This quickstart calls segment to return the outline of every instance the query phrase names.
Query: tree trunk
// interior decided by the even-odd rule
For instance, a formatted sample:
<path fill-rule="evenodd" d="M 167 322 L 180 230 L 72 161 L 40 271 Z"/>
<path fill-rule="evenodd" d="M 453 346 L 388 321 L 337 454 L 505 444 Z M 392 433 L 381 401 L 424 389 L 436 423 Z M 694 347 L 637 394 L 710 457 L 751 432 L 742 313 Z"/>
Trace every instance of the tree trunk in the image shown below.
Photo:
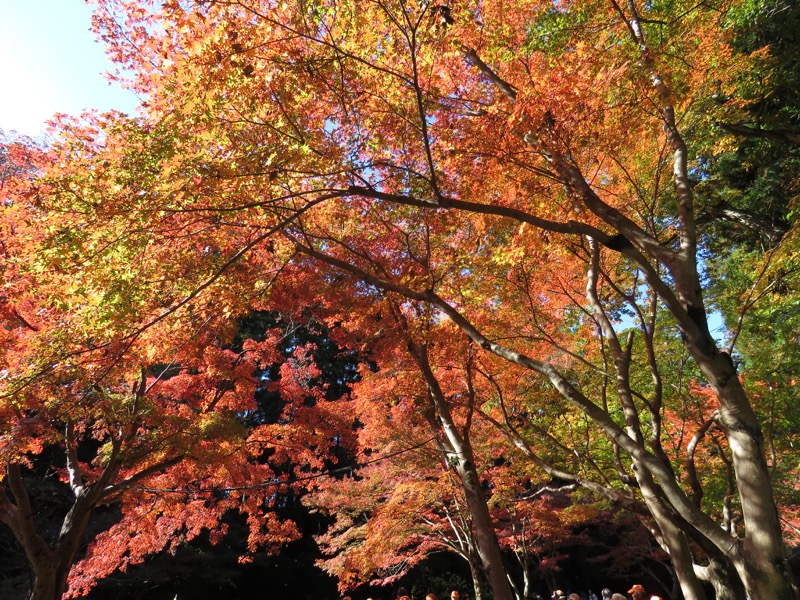
<path fill-rule="evenodd" d="M 472 521 L 476 549 L 482 568 L 490 589 L 493 600 L 514 600 L 493 523 L 481 485 L 467 431 L 461 432 L 455 424 L 443 392 L 431 368 L 425 346 L 416 344 L 409 340 L 409 347 L 427 383 L 430 397 L 434 405 L 436 416 L 444 434 L 446 444 L 451 455 L 448 459 L 449 464 L 458 474 Z"/>
<path fill-rule="evenodd" d="M 719 352 L 714 342 L 709 337 L 686 344 L 720 401 L 719 423 L 726 435 L 730 449 L 745 526 L 745 538 L 728 552 L 728 556 L 738 573 L 748 598 L 760 599 L 791 600 L 798 598 L 785 550 L 777 507 L 772 492 L 772 486 L 766 461 L 761 428 L 729 355 Z"/>
<path fill-rule="evenodd" d="M 744 540 L 743 547 L 743 560 L 734 563 L 745 587 L 746 598 L 750 599 L 771 598 L 778 600 L 795 600 L 800 597 L 794 583 L 792 574 L 788 567 L 788 562 L 781 551 L 780 555 L 762 553 L 757 544 L 752 542 L 748 545 L 748 540 Z"/>
<path fill-rule="evenodd" d="M 513 598 L 492 520 L 486 503 L 472 456 L 471 448 L 463 446 L 463 442 L 453 447 L 455 468 L 461 480 L 466 502 L 472 517 L 477 551 L 482 568 L 492 592 L 492 600 L 513 600 Z"/>
<path fill-rule="evenodd" d="M 710 333 L 697 260 L 697 224 L 694 213 L 694 199 L 688 165 L 689 150 L 679 130 L 672 92 L 659 71 L 657 63 L 650 54 L 634 0 L 629 0 L 627 14 L 619 11 L 641 53 L 642 64 L 649 72 L 650 82 L 659 96 L 667 140 L 673 152 L 674 188 L 678 199 L 677 210 L 680 251 L 668 256 L 650 239 L 640 236 L 639 247 L 653 258 L 661 260 L 673 277 L 673 284 L 666 287 L 664 279 L 650 282 L 662 288 L 659 294 L 675 317 L 682 331 L 687 349 L 719 399 L 721 422 L 729 443 L 746 530 L 744 543 L 734 543 L 728 548 L 718 546 L 720 551 L 726 553 L 738 572 L 748 599 L 790 600 L 798 597 L 785 553 L 779 518 L 765 457 L 760 425 L 729 354 L 720 352 Z M 624 234 L 638 235 L 640 230 L 620 213 L 608 210 L 584 181 L 573 178 L 576 188 L 584 191 L 587 206 Z"/>
<path fill-rule="evenodd" d="M 512 592 L 517 600 L 524 600 L 523 593 L 516 584 L 513 577 L 512 577 L 511 573 L 507 573 L 508 580 L 512 590 Z"/>
<path fill-rule="evenodd" d="M 523 570 L 523 599 L 528 600 L 531 596 L 532 591 L 531 586 L 531 575 L 529 565 L 526 564 Z"/>
<path fill-rule="evenodd" d="M 473 584 L 474 596 L 475 600 L 483 600 L 483 580 L 478 558 L 474 556 L 468 560 Z"/>
<path fill-rule="evenodd" d="M 669 553 L 672 566 L 683 596 L 687 600 L 706 600 L 706 595 L 702 585 L 695 572 L 690 548 L 684 533 L 676 523 L 668 508 L 663 503 L 658 494 L 657 487 L 649 471 L 639 461 L 634 461 L 633 467 L 644 500 L 661 534 L 661 544 Z"/>
<path fill-rule="evenodd" d="M 46 564 L 41 564 L 34 566 L 34 579 L 32 588 L 28 596 L 28 600 L 60 600 L 66 591 L 68 574 L 72 564 L 65 567 L 62 565 L 48 561 Z"/>
<path fill-rule="evenodd" d="M 732 572 L 732 567 L 723 559 L 716 559 L 712 557 L 710 560 L 709 565 L 698 569 L 698 576 L 712 585 L 715 593 L 715 600 L 746 600 L 745 594 L 738 577 L 736 573 Z"/>
<path fill-rule="evenodd" d="M 664 505 L 654 476 L 645 463 L 634 456 L 632 465 L 644 502 L 659 528 L 661 545 L 668 551 L 685 600 L 706 600 L 706 594 L 694 570 L 692 556 L 686 537 L 668 507 Z M 600 248 L 595 240 L 589 239 L 589 245 L 592 251 L 590 265 L 587 273 L 586 296 L 596 320 L 606 337 L 616 375 L 616 390 L 625 418 L 628 435 L 638 446 L 644 447 L 639 413 L 633 397 L 630 369 L 631 361 L 629 352 L 623 347 L 598 295 L 597 289 L 600 276 Z M 663 463 L 663 472 L 673 476 L 669 463 L 658 456 L 653 457 Z"/>
<path fill-rule="evenodd" d="M 60 600 L 67 589 L 68 577 L 77 553 L 89 524 L 89 518 L 100 494 L 99 490 L 80 486 L 74 490 L 75 496 L 74 502 L 64 519 L 57 543 L 53 547 L 36 530 L 33 510 L 28 493 L 23 482 L 20 467 L 16 464 L 7 464 L 6 468 L 7 476 L 16 504 L 0 489 L 1 520 L 8 525 L 25 552 L 29 566 L 33 574 L 33 584 L 27 600 Z"/>

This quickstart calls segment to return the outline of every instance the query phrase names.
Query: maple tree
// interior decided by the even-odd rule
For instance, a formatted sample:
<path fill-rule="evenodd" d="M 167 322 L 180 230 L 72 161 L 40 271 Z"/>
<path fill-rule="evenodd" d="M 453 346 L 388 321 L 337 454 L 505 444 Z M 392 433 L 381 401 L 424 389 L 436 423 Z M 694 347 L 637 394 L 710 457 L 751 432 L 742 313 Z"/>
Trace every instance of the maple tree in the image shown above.
<path fill-rule="evenodd" d="M 446 357 L 444 365 L 433 365 L 429 347 L 449 347 L 438 337 L 449 333 L 441 331 L 422 314 L 404 311 L 388 299 L 377 304 L 387 315 L 379 344 L 371 344 L 371 358 L 376 364 L 376 370 L 365 373 L 355 392 L 356 419 L 360 423 L 358 441 L 367 468 L 358 469 L 359 481 L 343 480 L 325 491 L 323 505 L 328 508 L 349 506 L 355 498 L 356 507 L 339 516 L 336 528 L 323 537 L 333 557 L 325 562 L 340 578 L 340 585 L 346 587 L 353 582 L 345 575 L 348 567 L 359 577 L 387 571 L 392 575 L 375 580 L 382 585 L 400 576 L 429 553 L 446 547 L 463 558 L 470 565 L 476 597 L 481 598 L 484 575 L 494 594 L 509 592 L 496 535 L 481 481 L 481 462 L 476 457 L 470 437 L 475 392 L 464 382 L 465 370 Z M 366 540 L 363 546 L 342 552 L 341 548 L 352 545 L 354 537 Z M 473 405 L 464 407 L 454 399 L 471 396 Z M 358 527 L 349 515 L 366 521 Z M 374 512 L 365 508 L 369 503 L 378 504 Z M 398 441 L 408 448 L 397 451 Z"/>
<path fill-rule="evenodd" d="M 0 461 L 3 467 L 0 491 L 0 517 L 24 551 L 32 572 L 31 600 L 82 596 L 99 578 L 142 561 L 149 554 L 176 547 L 205 533 L 217 544 L 229 528 L 222 517 L 232 509 L 245 516 L 249 527 L 248 550 L 275 549 L 297 537 L 297 527 L 273 510 L 281 498 L 302 488 L 292 467 L 312 473 L 329 468 L 352 426 L 325 410 L 324 402 L 311 409 L 312 400 L 343 393 L 348 376 L 324 386 L 312 356 L 321 348 L 307 339 L 300 345 L 295 330 L 274 325 L 257 336 L 241 337 L 231 346 L 236 329 L 231 318 L 190 318 L 171 329 L 153 326 L 125 336 L 114 328 L 131 315 L 118 288 L 72 286 L 71 270 L 46 238 L 71 235 L 55 219 L 52 229 L 37 200 L 36 172 L 47 169 L 51 161 L 43 150 L 13 145 L 2 155 L 15 165 L 4 164 L 3 196 L 2 356 Z M 55 532 L 40 518 L 37 501 L 42 500 L 37 480 L 55 475 L 70 492 L 66 511 Z M 86 544 L 87 529 L 94 510 L 103 503 L 119 506 L 122 518 Z M 259 394 L 267 388 L 280 393 L 279 419 L 259 417 Z M 103 292 L 114 298 L 116 316 L 98 308 L 98 298 Z M 52 271 L 38 270 L 52 251 L 59 262 Z M 265 369 L 275 370 L 280 363 L 279 377 L 263 378 Z"/>
<path fill-rule="evenodd" d="M 390 345 L 415 357 L 443 428 L 449 389 L 438 390 L 436 369 L 456 360 L 469 341 L 480 367 L 480 413 L 541 471 L 557 474 L 647 517 L 657 541 L 669 556 L 685 598 L 706 598 L 701 578 L 713 582 L 718 597 L 794 598 L 760 417 L 760 397 L 744 384 L 732 357 L 711 334 L 698 252 L 702 239 L 693 178 L 697 141 L 716 119 L 713 94 L 734 92 L 752 57 L 733 54 L 728 19 L 739 6 L 733 1 L 682 8 L 671 3 L 605 0 L 485 2 L 206 2 L 98 0 L 95 25 L 117 61 L 133 73 L 132 87 L 148 99 L 141 119 L 110 115 L 64 125 L 34 193 L 44 218 L 32 270 L 61 272 L 60 284 L 87 299 L 70 307 L 85 328 L 77 339 L 134 339 L 152 354 L 159 343 L 212 318 L 235 316 L 256 308 L 308 305 L 351 347 Z M 498 556 L 482 561 L 496 599 L 510 598 Z M 438 366 L 427 361 L 426 328 L 448 321 L 454 329 L 435 343 Z M 378 306 L 388 297 L 410 324 L 406 336 L 383 336 L 399 322 Z M 454 465 L 467 483 L 475 466 L 466 446 Z M 697 447 L 707 443 L 717 452 L 698 472 Z M 469 504 L 476 534 L 491 526 L 474 523 L 482 507 Z M 500 398 L 514 399 L 518 408 L 506 413 Z"/>
<path fill-rule="evenodd" d="M 469 524 L 469 515 L 461 500 L 459 491 L 448 472 L 421 470 L 422 460 L 397 460 L 389 454 L 390 460 L 383 459 L 383 466 L 378 466 L 381 457 L 374 458 L 377 464 L 358 469 L 358 479 L 338 481 L 327 485 L 307 500 L 317 508 L 325 510 L 335 517 L 335 522 L 328 531 L 317 537 L 324 554 L 319 564 L 328 572 L 336 576 L 343 593 L 363 583 L 380 586 L 390 586 L 433 553 L 446 551 L 455 553 L 467 561 L 474 575 L 473 586 L 476 598 L 482 597 L 480 563 L 475 551 Z M 419 449 L 412 447 L 400 452 L 423 454 Z"/>
<path fill-rule="evenodd" d="M 102 366 L 90 363 L 69 365 L 69 372 L 38 379 L 37 384 L 13 393 L 14 404 L 5 404 L 3 459 L 5 488 L 2 492 L 2 518 L 26 552 L 34 577 L 30 598 L 61 598 L 69 577 L 71 594 L 81 595 L 97 579 L 124 565 L 139 563 L 148 554 L 193 538 L 204 529 L 212 530 L 212 539 L 220 539 L 225 527 L 218 522 L 222 514 L 233 507 L 251 515 L 251 544 L 292 539 L 293 526 L 261 519 L 262 505 L 275 491 L 257 487 L 247 495 L 235 490 L 272 480 L 280 485 L 271 470 L 248 459 L 255 447 L 232 413 L 252 404 L 253 381 L 247 372 L 237 372 L 233 359 L 210 346 L 205 358 L 211 359 L 208 365 L 184 361 L 185 368 L 201 370 L 198 375 L 178 374 L 164 381 L 162 372 L 127 382 L 122 377 L 132 374 L 133 368 L 115 368 L 110 374 L 120 384 L 94 383 Z M 72 503 L 54 540 L 37 526 L 36 496 L 27 487 L 36 472 L 30 472 L 38 463 L 37 472 L 56 468 L 73 493 Z M 99 535 L 86 557 L 73 569 L 93 510 L 102 503 L 119 503 L 124 517 L 109 530 Z M 45 449 L 60 448 L 52 465 L 38 464 Z M 225 497 L 214 497 L 213 490 L 225 487 L 233 490 Z"/>
<path fill-rule="evenodd" d="M 338 578 L 344 592 L 367 580 L 374 585 L 388 585 L 404 575 L 429 553 L 446 549 L 462 557 L 470 566 L 476 598 L 482 597 L 484 579 L 480 550 L 476 543 L 471 511 L 462 499 L 471 493 L 469 482 L 454 467 L 463 459 L 444 433 L 448 422 L 453 425 L 475 464 L 473 476 L 480 480 L 480 496 L 486 500 L 499 546 L 518 559 L 520 569 L 504 570 L 515 596 L 520 599 L 532 596 L 534 575 L 548 581 L 552 590 L 558 587 L 560 563 L 569 557 L 561 549 L 588 541 L 571 532 L 600 514 L 583 502 L 570 509 L 568 477 L 577 482 L 580 478 L 552 465 L 542 469 L 543 460 L 509 446 L 507 439 L 512 436 L 485 411 L 495 409 L 504 415 L 509 428 L 530 416 L 521 409 L 531 409 L 531 388 L 519 389 L 518 405 L 496 395 L 498 389 L 509 393 L 514 386 L 488 375 L 472 352 L 454 356 L 453 328 L 432 323 L 425 327 L 424 362 L 417 364 L 413 352 L 422 349 L 419 343 L 388 343 L 399 332 L 381 328 L 381 351 L 370 354 L 377 367 L 365 373 L 354 394 L 361 464 L 354 472 L 355 479 L 345 478 L 327 485 L 307 501 L 337 517 L 334 527 L 320 537 L 326 556 L 321 563 Z M 391 312 L 391 303 L 385 300 L 372 310 Z M 436 391 L 425 392 L 424 371 Z M 553 487 L 540 483 L 552 477 L 561 482 Z M 559 501 L 539 497 L 558 493 Z M 554 445 L 552 433 L 545 441 L 545 445 Z M 433 401 L 433 393 L 442 394 L 438 402 Z M 633 497 L 628 497 L 628 506 L 636 505 Z M 566 448 L 567 455 L 579 454 Z M 561 448 L 568 442 L 555 442 Z M 438 424 L 443 413 L 445 424 Z M 637 512 L 647 513 L 640 505 Z M 399 333 L 408 334 L 408 326 Z"/>

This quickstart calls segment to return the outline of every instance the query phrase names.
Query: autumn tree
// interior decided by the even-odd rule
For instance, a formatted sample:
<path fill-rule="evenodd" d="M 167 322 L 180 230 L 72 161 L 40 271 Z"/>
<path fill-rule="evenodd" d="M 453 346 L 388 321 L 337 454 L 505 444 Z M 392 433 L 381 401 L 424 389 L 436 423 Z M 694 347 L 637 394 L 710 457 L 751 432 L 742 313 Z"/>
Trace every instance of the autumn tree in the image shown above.
<path fill-rule="evenodd" d="M 456 554 L 465 560 L 473 573 L 473 586 L 476 598 L 482 597 L 483 584 L 480 564 L 472 537 L 469 513 L 464 505 L 458 485 L 449 469 L 442 470 L 439 452 L 428 437 L 420 446 L 403 447 L 404 437 L 398 436 L 392 445 L 393 451 L 368 454 L 372 457 L 354 472 L 354 477 L 331 481 L 306 500 L 318 510 L 324 510 L 336 518 L 334 524 L 318 538 L 323 554 L 318 564 L 338 578 L 340 590 L 346 593 L 365 583 L 376 586 L 389 586 L 406 575 L 416 566 L 435 553 L 448 552 Z M 433 462 L 434 469 L 426 470 L 421 467 L 426 462 Z"/>
<path fill-rule="evenodd" d="M 373 2 L 146 2 L 99 0 L 95 23 L 115 59 L 134 73 L 131 85 L 148 99 L 142 119 L 113 118 L 65 126 L 51 167 L 42 176 L 39 203 L 62 224 L 42 244 L 42 264 L 70 265 L 73 285 L 96 293 L 95 308 L 125 336 L 212 314 L 238 315 L 254 305 L 306 303 L 332 322 L 346 323 L 341 335 L 380 337 L 386 315 L 363 310 L 389 296 L 398 307 L 452 323 L 467 341 L 485 362 L 497 361 L 550 385 L 549 397 L 590 431 L 584 459 L 603 459 L 581 483 L 610 500 L 644 508 L 654 524 L 653 533 L 670 557 L 685 598 L 705 598 L 701 578 L 713 580 L 719 594 L 767 598 L 795 598 L 755 396 L 744 387 L 735 362 L 712 335 L 698 252 L 701 241 L 692 149 L 714 115 L 700 108 L 719 90 L 729 90 L 752 63 L 750 56 L 732 56 L 729 20 L 735 1 L 682 7 L 666 2 L 579 0 L 557 5 L 539 0 L 483 3 Z M 697 494 L 703 479 L 688 480 L 689 445 L 665 448 L 673 415 L 683 422 L 683 397 L 664 384 L 674 345 L 679 344 L 700 381 L 703 423 L 687 435 L 692 440 L 714 425 L 723 479 L 733 486 L 725 494 Z M 725 498 L 731 499 L 742 518 L 721 528 Z M 425 347 L 412 335 L 408 348 L 425 370 Z M 529 439 L 524 434 L 513 441 L 522 451 Z M 532 393 L 526 400 L 535 408 L 543 396 Z"/>
<path fill-rule="evenodd" d="M 262 542 L 292 539 L 293 526 L 261 520 L 262 504 L 272 493 L 258 486 L 275 478 L 271 470 L 253 461 L 246 433 L 235 414 L 251 406 L 254 384 L 246 363 L 236 364 L 235 357 L 210 345 L 199 363 L 184 355 L 181 372 L 167 377 L 164 370 L 149 373 L 135 364 L 122 363 L 117 356 L 101 356 L 109 361 L 67 360 L 45 376 L 37 372 L 35 383 L 8 378 L 4 393 L 2 520 L 24 550 L 34 576 L 30 598 L 60 598 L 67 590 L 68 577 L 72 595 L 85 592 L 97 578 L 111 573 L 117 567 L 139 562 L 148 554 L 192 538 L 209 529 L 216 540 L 225 531 L 219 517 L 233 508 L 251 514 L 251 547 Z M 52 538 L 42 526 L 32 491 L 36 477 L 54 468 L 73 496 L 60 528 Z M 95 540 L 77 570 L 72 567 L 86 543 L 86 530 L 95 507 L 112 502 L 122 507 L 123 519 Z M 235 490 L 223 497 L 215 496 L 214 489 L 246 486 L 258 484 L 248 498 Z M 29 325 L 43 333 L 48 326 L 29 314 Z M 29 337 L 31 351 L 45 351 Z M 128 360 L 140 358 L 128 353 Z M 195 375 L 182 369 L 198 370 Z"/>
<path fill-rule="evenodd" d="M 455 349 L 450 345 L 441 343 L 442 336 L 449 337 L 453 331 L 430 321 L 430 312 L 400 306 L 385 298 L 368 311 L 384 322 L 380 342 L 372 345 L 370 355 L 377 368 L 366 373 L 356 389 L 356 418 L 359 423 L 359 446 L 369 468 L 359 470 L 357 474 L 364 482 L 343 481 L 336 484 L 339 493 L 327 492 L 327 507 L 348 503 L 346 497 L 356 495 L 360 507 L 359 518 L 365 518 L 366 546 L 355 550 L 365 566 L 355 572 L 375 573 L 389 569 L 389 565 L 398 563 L 404 567 L 394 573 L 395 578 L 434 550 L 448 549 L 462 557 L 470 567 L 476 596 L 481 598 L 485 580 L 495 596 L 510 593 L 481 475 L 486 463 L 478 457 L 471 439 L 472 416 L 476 407 L 475 390 L 471 388 L 469 368 L 441 355 L 433 347 Z M 363 490 L 371 487 L 381 490 L 374 498 L 390 498 L 372 512 L 364 509 Z M 346 524 L 340 533 L 326 534 L 326 539 L 347 539 L 352 533 Z M 415 527 L 392 532 L 386 529 L 398 528 L 404 520 Z M 395 449 L 399 442 L 406 445 L 411 454 Z M 398 552 L 398 544 L 407 551 Z M 343 546 L 340 541 L 330 547 Z"/>
<path fill-rule="evenodd" d="M 296 526 L 273 510 L 280 499 L 300 489 L 293 468 L 319 473 L 338 461 L 351 427 L 321 406 L 310 409 L 312 400 L 342 395 L 349 375 L 325 383 L 313 357 L 322 352 L 323 340 L 298 342 L 297 332 L 274 325 L 254 336 L 236 330 L 232 317 L 188 315 L 188 319 L 124 332 L 132 316 L 121 288 L 103 280 L 94 287 L 71 285 L 72 267 L 52 240 L 62 241 L 74 233 L 40 209 L 36 173 L 48 169 L 49 159 L 42 149 L 9 146 L 3 157 L 16 163 L 4 171 L 2 217 L 2 335 L 0 413 L 3 417 L 0 439 L 0 519 L 23 549 L 32 573 L 31 600 L 78 596 L 87 592 L 98 578 L 143 561 L 144 557 L 208 534 L 213 544 L 222 539 L 228 527 L 221 517 L 231 510 L 244 515 L 249 526 L 248 551 L 277 548 L 298 536 Z M 53 531 L 39 509 L 38 480 L 54 473 L 69 492 L 59 526 Z M 86 535 L 95 508 L 112 504 L 120 508 L 121 519 L 90 541 Z M 252 419 L 259 409 L 258 395 L 266 386 L 280 392 L 279 419 Z M 267 369 L 279 370 L 281 377 L 263 378 Z M 100 306 L 113 297 L 113 308 Z"/>
<path fill-rule="evenodd" d="M 280 355 L 273 336 L 260 343 L 248 339 L 239 353 L 216 346 L 210 330 L 200 357 L 178 352 L 171 355 L 181 363 L 163 364 L 142 371 L 132 390 L 121 384 L 118 390 L 103 380 L 86 393 L 79 386 L 87 377 L 98 376 L 96 365 L 84 365 L 86 376 L 75 367 L 57 381 L 40 375 L 24 394 L 14 393 L 16 418 L 6 418 L 4 457 L 9 494 L 3 491 L 4 519 L 27 554 L 35 578 L 31 598 L 61 597 L 69 580 L 71 596 L 85 593 L 97 579 L 142 561 L 148 555 L 183 544 L 204 533 L 215 543 L 223 539 L 229 525 L 221 518 L 230 510 L 244 514 L 249 526 L 248 550 L 252 553 L 262 549 L 273 550 L 298 537 L 295 524 L 283 518 L 282 503 L 305 487 L 297 482 L 302 468 L 305 478 L 338 462 L 336 449 L 344 445 L 350 427 L 318 406 L 312 411 L 307 405 L 316 388 L 304 380 L 315 372 L 307 363 L 303 349 L 282 362 L 281 401 L 276 413 L 281 416 L 246 428 L 245 424 L 258 409 L 259 381 L 253 374 Z M 56 539 L 50 540 L 37 515 L 36 496 L 29 491 L 45 469 L 59 471 L 75 497 Z M 87 541 L 86 530 L 95 507 L 110 503 L 120 507 L 122 519 L 92 540 L 85 556 L 73 567 Z M 34 393 L 41 386 L 50 393 L 43 398 Z M 46 463 L 54 456 L 65 463 Z"/>

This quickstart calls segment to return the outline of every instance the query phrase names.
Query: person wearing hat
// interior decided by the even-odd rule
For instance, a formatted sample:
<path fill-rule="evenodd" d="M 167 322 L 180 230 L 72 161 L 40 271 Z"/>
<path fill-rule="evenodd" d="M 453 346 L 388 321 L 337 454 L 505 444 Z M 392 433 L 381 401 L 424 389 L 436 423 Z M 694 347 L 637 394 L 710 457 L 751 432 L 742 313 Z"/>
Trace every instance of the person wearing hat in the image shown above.
<path fill-rule="evenodd" d="M 458 600 L 460 599 L 460 595 L 458 591 L 453 590 L 451 593 L 451 597 L 450 595 L 451 600 Z"/>
<path fill-rule="evenodd" d="M 646 592 L 644 587 L 640 584 L 635 584 L 627 593 L 631 595 L 632 600 L 646 600 L 645 595 L 646 597 Z"/>

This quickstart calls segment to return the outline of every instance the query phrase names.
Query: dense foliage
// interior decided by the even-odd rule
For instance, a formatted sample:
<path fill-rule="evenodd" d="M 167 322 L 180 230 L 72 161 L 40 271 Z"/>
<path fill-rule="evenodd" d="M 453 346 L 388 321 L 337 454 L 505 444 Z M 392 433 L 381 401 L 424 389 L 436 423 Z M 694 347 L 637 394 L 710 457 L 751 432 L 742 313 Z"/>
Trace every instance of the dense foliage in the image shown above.
<path fill-rule="evenodd" d="M 537 583 L 558 584 L 568 548 L 584 545 L 612 518 L 638 542 L 592 555 L 612 573 L 637 562 L 666 596 L 692 599 L 797 598 L 786 547 L 797 541 L 797 479 L 798 273 L 797 7 L 781 0 L 724 0 L 695 4 L 602 0 L 485 2 L 96 0 L 95 27 L 132 87 L 146 99 L 137 117 L 114 113 L 61 119 L 47 147 L 3 139 L 0 433 L 0 518 L 24 551 L 33 574 L 32 599 L 82 595 L 99 579 L 159 552 L 223 540 L 233 524 L 248 535 L 242 560 L 295 543 L 313 506 L 324 567 L 345 591 L 366 583 L 394 585 L 434 552 L 454 552 L 468 568 L 476 597 L 527 599 Z M 67 501 L 59 526 L 42 522 L 36 485 L 56 472 Z M 91 529 L 92 515 L 112 505 L 117 518 L 100 531 Z"/>

